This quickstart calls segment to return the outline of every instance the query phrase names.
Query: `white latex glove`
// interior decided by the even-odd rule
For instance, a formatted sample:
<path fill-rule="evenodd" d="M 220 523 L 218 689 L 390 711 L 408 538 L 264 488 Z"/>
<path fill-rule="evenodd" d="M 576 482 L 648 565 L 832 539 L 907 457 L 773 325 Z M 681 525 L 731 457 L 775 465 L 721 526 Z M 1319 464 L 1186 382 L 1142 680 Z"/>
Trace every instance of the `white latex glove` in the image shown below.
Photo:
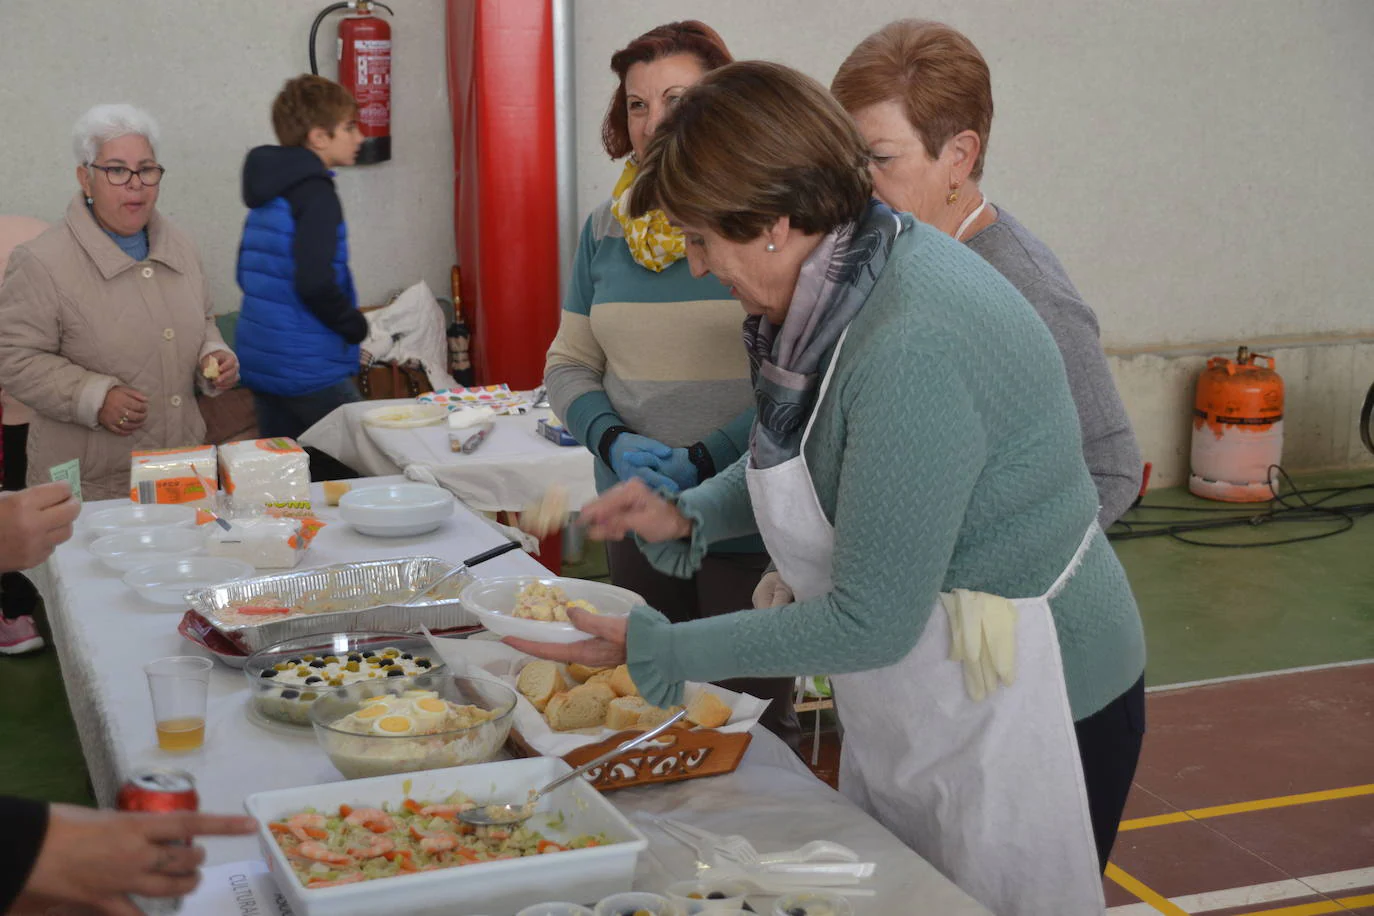
<path fill-rule="evenodd" d="M 752 596 L 754 608 L 765 608 L 778 606 L 791 603 L 795 600 L 794 594 L 790 588 L 783 580 L 779 572 L 775 570 L 769 570 L 761 579 Z"/>
<path fill-rule="evenodd" d="M 1015 635 L 1017 612 L 1013 601 L 999 596 L 957 588 L 953 593 L 940 593 L 940 600 L 948 616 L 951 630 L 950 660 L 962 662 L 966 690 L 974 701 L 980 701 L 1001 684 L 1008 685 L 1015 680 Z"/>

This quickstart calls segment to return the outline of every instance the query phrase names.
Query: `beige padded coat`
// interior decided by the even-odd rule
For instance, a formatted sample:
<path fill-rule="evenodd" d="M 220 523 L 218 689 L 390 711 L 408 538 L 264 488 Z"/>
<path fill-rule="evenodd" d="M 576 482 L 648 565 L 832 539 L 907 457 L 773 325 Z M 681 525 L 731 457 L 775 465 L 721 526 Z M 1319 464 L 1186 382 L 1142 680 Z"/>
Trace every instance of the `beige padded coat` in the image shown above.
<path fill-rule="evenodd" d="M 195 377 L 201 359 L 211 351 L 227 349 L 214 321 L 208 286 L 199 257 L 190 239 L 154 210 L 148 228 L 150 252 L 147 260 L 135 262 L 101 229 L 79 195 L 70 203 L 63 222 L 13 251 L 0 291 L 0 387 L 35 411 L 28 438 L 28 484 L 48 481 L 51 466 L 79 457 L 83 492 L 85 499 L 129 498 L 130 451 L 201 444 L 206 429 L 196 401 Z M 147 423 L 131 436 L 119 436 L 101 428 L 96 419 L 108 391 L 117 384 L 132 387 L 150 399 Z"/>

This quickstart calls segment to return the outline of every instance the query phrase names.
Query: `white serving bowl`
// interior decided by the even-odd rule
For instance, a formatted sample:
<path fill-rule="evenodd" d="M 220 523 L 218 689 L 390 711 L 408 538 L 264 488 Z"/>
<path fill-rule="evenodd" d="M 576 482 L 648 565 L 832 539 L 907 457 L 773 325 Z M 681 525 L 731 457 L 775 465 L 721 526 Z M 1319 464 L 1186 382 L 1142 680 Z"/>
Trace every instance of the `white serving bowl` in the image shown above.
<path fill-rule="evenodd" d="M 130 531 L 165 527 L 178 528 L 193 528 L 196 523 L 196 510 L 190 506 L 165 504 L 131 504 L 99 511 L 83 520 L 83 527 L 95 539 L 112 534 Z"/>
<path fill-rule="evenodd" d="M 173 527 L 138 529 L 106 535 L 95 540 L 90 547 L 90 552 L 112 570 L 118 572 L 126 572 L 155 563 L 190 555 L 200 549 L 200 543 L 184 529 Z"/>
<path fill-rule="evenodd" d="M 570 623 L 550 622 L 512 616 L 517 596 L 527 585 L 536 582 L 562 589 L 570 600 L 585 600 L 597 608 L 600 614 L 607 616 L 627 616 L 634 606 L 646 603 L 637 593 L 616 586 L 582 579 L 557 577 L 514 576 L 479 579 L 466 586 L 458 597 L 462 605 L 478 617 L 487 629 L 502 636 L 510 636 L 551 643 L 571 643 L 592 638 L 591 634 L 579 630 Z"/>
<path fill-rule="evenodd" d="M 355 488 L 344 494 L 339 501 L 340 517 L 362 534 L 381 537 L 399 537 L 425 534 L 439 527 L 454 511 L 454 497 L 447 491 L 440 487 L 419 483 L 401 483 Z"/>
<path fill-rule="evenodd" d="M 185 596 L 187 592 L 254 575 L 256 570 L 249 564 L 235 559 L 210 557 L 185 557 L 140 567 L 125 574 L 123 581 L 147 600 L 160 604 L 189 606 Z"/>

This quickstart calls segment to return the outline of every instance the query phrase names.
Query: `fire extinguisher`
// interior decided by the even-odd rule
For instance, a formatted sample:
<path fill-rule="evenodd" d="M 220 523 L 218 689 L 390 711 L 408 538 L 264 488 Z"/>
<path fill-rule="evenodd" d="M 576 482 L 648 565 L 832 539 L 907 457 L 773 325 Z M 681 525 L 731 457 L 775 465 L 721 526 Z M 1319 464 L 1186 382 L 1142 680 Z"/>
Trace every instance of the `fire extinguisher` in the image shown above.
<path fill-rule="evenodd" d="M 349 0 L 331 4 L 317 15 L 310 30 L 309 53 L 311 73 L 317 75 L 316 39 L 319 26 L 325 17 L 339 9 L 357 10 L 340 21 L 337 43 L 338 82 L 347 88 L 358 103 L 359 123 L 364 139 L 356 160 L 357 164 L 370 164 L 391 160 L 390 124 L 392 49 L 390 24 L 372 13 L 372 7 L 380 7 L 395 16 L 389 6 L 370 0 Z"/>
<path fill-rule="evenodd" d="M 1271 468 L 1280 464 L 1283 446 L 1284 385 L 1271 356 L 1251 354 L 1247 347 L 1240 347 L 1235 360 L 1213 356 L 1198 378 L 1194 408 L 1189 491 L 1201 497 L 1232 502 L 1257 502 L 1272 499 Z"/>

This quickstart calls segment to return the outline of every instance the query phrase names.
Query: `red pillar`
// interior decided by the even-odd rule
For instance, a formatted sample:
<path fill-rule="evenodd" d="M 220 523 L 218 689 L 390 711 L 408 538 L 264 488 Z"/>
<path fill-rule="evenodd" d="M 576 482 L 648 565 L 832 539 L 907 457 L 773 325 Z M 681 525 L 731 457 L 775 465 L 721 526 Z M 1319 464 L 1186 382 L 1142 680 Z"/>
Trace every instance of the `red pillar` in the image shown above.
<path fill-rule="evenodd" d="M 559 311 L 558 214 L 554 95 L 552 12 L 550 0 L 448 0 L 449 83 L 455 145 L 455 219 L 464 302 L 472 317 L 472 353 L 478 381 L 485 384 L 506 383 L 515 388 L 532 389 L 541 383 L 545 353 L 557 330 Z"/>
<path fill-rule="evenodd" d="M 516 389 L 531 389 L 542 383 L 545 354 L 556 333 L 559 319 L 559 255 L 552 18 L 551 0 L 449 0 L 447 9 L 449 92 L 452 113 L 455 163 L 455 222 L 462 297 L 471 333 L 471 357 L 479 384 L 505 383 Z M 561 537 L 554 536 L 541 541 L 541 562 L 556 573 L 561 567 Z"/>

